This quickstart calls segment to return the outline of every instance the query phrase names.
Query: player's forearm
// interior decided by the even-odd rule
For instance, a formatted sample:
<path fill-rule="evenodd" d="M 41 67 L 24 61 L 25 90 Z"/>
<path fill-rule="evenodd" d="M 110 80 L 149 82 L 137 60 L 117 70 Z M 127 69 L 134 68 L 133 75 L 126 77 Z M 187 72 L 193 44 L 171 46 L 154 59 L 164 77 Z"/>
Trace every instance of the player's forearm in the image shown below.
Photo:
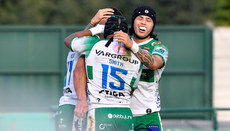
<path fill-rule="evenodd" d="M 86 85 L 87 79 L 86 74 L 85 63 L 84 59 L 85 60 L 84 58 L 79 58 L 78 62 L 74 71 L 74 86 L 78 99 L 78 100 L 85 101 L 87 100 L 86 89 Z"/>
<path fill-rule="evenodd" d="M 92 34 L 89 30 L 88 32 L 89 29 L 93 27 L 93 25 L 92 27 L 90 23 L 85 27 L 84 31 L 80 31 L 80 33 L 78 32 L 74 33 L 69 36 L 65 38 L 65 44 L 69 49 L 69 45 L 72 39 L 72 38 L 76 37 L 91 36 Z"/>
<path fill-rule="evenodd" d="M 65 38 L 65 42 L 64 42 L 68 49 L 69 47 L 70 49 L 70 44 L 71 40 L 75 37 L 82 37 L 87 36 L 91 36 L 92 34 L 90 30 L 85 30 L 83 31 L 77 32 L 72 34 Z"/>
<path fill-rule="evenodd" d="M 89 23 L 85 28 L 84 30 L 88 30 L 93 27 L 95 26 L 93 26 Z"/>
<path fill-rule="evenodd" d="M 147 67 L 150 69 L 155 70 L 161 67 L 163 64 L 162 60 L 159 59 L 162 59 L 158 57 L 160 56 L 153 55 L 150 53 L 140 48 L 139 49 L 137 53 L 134 53 L 138 58 L 141 62 L 142 63 Z"/>
<path fill-rule="evenodd" d="M 87 101 L 86 88 L 86 86 L 83 86 L 77 89 L 78 90 L 75 89 L 77 93 L 76 92 L 78 99 L 78 101 Z"/>

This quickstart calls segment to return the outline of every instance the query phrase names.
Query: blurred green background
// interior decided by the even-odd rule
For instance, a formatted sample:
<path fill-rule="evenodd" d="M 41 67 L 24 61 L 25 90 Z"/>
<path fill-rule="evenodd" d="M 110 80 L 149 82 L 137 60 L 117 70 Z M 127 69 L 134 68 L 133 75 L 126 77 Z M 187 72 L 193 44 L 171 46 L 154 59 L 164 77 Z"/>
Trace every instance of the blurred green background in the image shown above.
<path fill-rule="evenodd" d="M 215 25 L 230 25 L 230 17 L 229 12 L 230 4 L 229 0 L 118 0 L 114 1 L 110 0 L 49 0 L 37 0 L 39 1 L 31 0 L 0 0 L 0 24 L 43 24 L 41 25 L 66 24 L 77 25 L 81 24 L 86 25 L 99 9 L 112 6 L 118 8 L 128 20 L 130 24 L 130 22 L 132 11 L 139 5 L 147 5 L 151 6 L 156 9 L 157 15 L 157 24 L 203 24 L 208 21 L 211 21 L 215 23 Z"/>
<path fill-rule="evenodd" d="M 183 108 L 212 107 L 212 42 L 212 26 L 230 26 L 230 4 L 229 0 L 132 0 L 65 0 L 41 0 L 37 1 L 31 0 L 0 0 L 0 131 L 54 131 L 54 118 L 59 99 L 62 94 L 63 82 L 65 72 L 66 56 L 68 51 L 63 42 L 65 37 L 75 31 L 82 30 L 89 22 L 99 9 L 112 6 L 120 10 L 130 23 L 132 11 L 139 5 L 148 5 L 153 7 L 157 13 L 157 25 L 155 31 L 162 42 L 168 46 L 169 50 L 169 60 L 165 71 L 160 82 L 160 90 L 162 102 L 162 108 Z M 197 113 L 162 114 L 162 118 L 172 119 L 177 118 L 200 119 L 211 119 L 212 114 L 205 112 L 195 112 Z"/>

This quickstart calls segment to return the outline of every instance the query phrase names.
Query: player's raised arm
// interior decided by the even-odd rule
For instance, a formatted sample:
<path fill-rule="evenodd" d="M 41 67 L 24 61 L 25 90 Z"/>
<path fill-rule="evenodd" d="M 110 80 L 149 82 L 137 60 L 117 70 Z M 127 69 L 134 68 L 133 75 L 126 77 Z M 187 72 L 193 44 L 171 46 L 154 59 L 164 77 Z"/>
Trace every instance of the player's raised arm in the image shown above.
<path fill-rule="evenodd" d="M 68 49 L 69 47 L 70 49 L 70 44 L 73 38 L 76 37 L 92 36 L 99 34 L 104 33 L 104 25 L 102 25 L 98 24 L 98 25 L 88 30 L 87 30 L 76 32 L 72 34 L 65 38 L 65 42 L 64 42 Z"/>
<path fill-rule="evenodd" d="M 153 70 L 155 70 L 162 67 L 164 64 L 164 60 L 158 55 L 154 55 L 138 47 L 139 49 L 140 50 L 136 53 L 135 54 L 144 65 Z"/>
<path fill-rule="evenodd" d="M 75 37 L 92 36 L 94 35 L 101 34 L 104 32 L 104 26 L 103 26 L 105 23 L 107 19 L 108 18 L 112 16 L 110 15 L 122 15 L 122 13 L 117 9 L 112 7 L 108 7 L 110 8 L 101 9 L 97 12 L 95 16 L 93 17 L 88 25 L 85 29 L 84 31 L 76 32 L 65 38 L 65 44 L 69 49 L 70 45 L 69 47 L 71 40 Z M 88 31 L 90 30 L 91 32 Z"/>
<path fill-rule="evenodd" d="M 90 23 L 86 26 L 85 30 L 87 30 L 93 27 L 99 23 L 102 19 L 108 18 L 112 15 L 114 14 L 114 9 L 110 8 L 104 8 L 106 9 L 102 9 L 98 10 L 98 11 L 95 16 L 91 19 Z"/>
<path fill-rule="evenodd" d="M 88 30 L 84 30 L 86 31 L 82 31 L 76 32 L 72 34 L 67 37 L 66 37 L 64 42 L 68 49 L 69 47 L 70 49 L 70 43 L 74 37 L 81 37 L 86 36 L 90 36 L 93 34 Z"/>

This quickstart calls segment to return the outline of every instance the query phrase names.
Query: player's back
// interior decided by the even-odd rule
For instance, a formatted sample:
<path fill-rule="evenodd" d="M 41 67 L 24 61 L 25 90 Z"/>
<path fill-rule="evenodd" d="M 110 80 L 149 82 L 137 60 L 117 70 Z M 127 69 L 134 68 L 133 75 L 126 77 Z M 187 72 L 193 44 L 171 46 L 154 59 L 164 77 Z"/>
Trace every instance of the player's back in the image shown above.
<path fill-rule="evenodd" d="M 121 107 L 129 107 L 130 101 L 130 95 L 131 89 L 138 78 L 138 72 L 140 68 L 141 63 L 137 57 L 129 50 L 125 48 L 123 44 L 115 42 L 112 42 L 109 46 L 105 46 L 108 41 L 107 39 L 105 40 L 101 40 L 96 43 L 92 48 L 89 54 L 86 55 L 86 61 L 88 80 L 89 78 L 88 88 L 90 103 L 92 108 L 99 106 L 100 107 L 109 107 L 114 106 Z"/>

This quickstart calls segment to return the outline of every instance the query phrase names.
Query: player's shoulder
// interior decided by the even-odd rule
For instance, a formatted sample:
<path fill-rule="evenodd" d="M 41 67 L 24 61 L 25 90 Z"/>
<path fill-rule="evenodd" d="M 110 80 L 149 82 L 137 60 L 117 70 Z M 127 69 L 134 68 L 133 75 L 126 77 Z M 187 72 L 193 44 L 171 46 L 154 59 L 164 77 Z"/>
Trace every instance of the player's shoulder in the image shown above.
<path fill-rule="evenodd" d="M 168 50 L 167 46 L 163 43 L 161 42 L 163 41 L 156 40 L 152 40 L 151 42 L 151 46 L 155 48 L 160 48 L 158 47 L 165 48 L 167 50 Z"/>
<path fill-rule="evenodd" d="M 75 37 L 72 39 L 100 39 L 96 36 L 83 36 L 81 37 Z"/>
<path fill-rule="evenodd" d="M 86 36 L 82 37 L 76 38 L 77 39 L 83 42 L 83 43 L 87 43 L 87 44 L 91 43 L 95 43 L 101 40 L 96 36 Z"/>
<path fill-rule="evenodd" d="M 151 46 L 162 45 L 164 44 L 160 41 L 155 39 L 153 39 L 148 43 L 151 43 Z"/>
<path fill-rule="evenodd" d="M 83 37 L 78 37 L 80 38 L 88 40 L 96 40 L 100 39 L 96 36 L 85 36 Z"/>

